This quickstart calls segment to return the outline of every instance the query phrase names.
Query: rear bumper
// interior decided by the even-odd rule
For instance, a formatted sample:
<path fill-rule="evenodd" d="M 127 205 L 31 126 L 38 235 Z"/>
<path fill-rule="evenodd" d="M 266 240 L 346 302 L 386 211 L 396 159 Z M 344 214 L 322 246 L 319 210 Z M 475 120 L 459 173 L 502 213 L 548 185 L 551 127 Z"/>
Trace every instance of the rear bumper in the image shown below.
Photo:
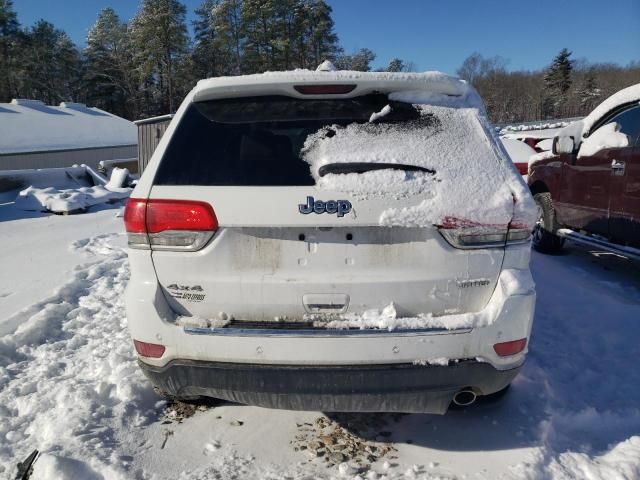
<path fill-rule="evenodd" d="M 455 392 L 465 387 L 471 387 L 479 394 L 488 394 L 496 392 L 507 386 L 518 373 L 520 366 L 506 370 L 499 370 L 487 363 L 474 361 L 463 361 L 447 366 L 427 366 L 408 364 L 321 366 L 302 366 L 228 363 L 176 359 L 161 367 L 153 366 L 140 361 L 141 368 L 154 385 L 173 396 L 208 396 L 240 403 L 272 408 L 334 412 L 344 411 L 355 412 L 411 412 L 445 414 Z"/>

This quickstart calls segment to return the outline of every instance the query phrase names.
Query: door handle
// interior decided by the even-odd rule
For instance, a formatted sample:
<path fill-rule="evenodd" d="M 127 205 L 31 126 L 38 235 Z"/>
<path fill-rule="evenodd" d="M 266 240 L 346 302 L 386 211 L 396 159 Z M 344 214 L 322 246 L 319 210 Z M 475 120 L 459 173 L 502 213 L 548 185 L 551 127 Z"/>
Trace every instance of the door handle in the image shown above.
<path fill-rule="evenodd" d="M 623 176 L 625 172 L 625 162 L 623 161 L 619 161 L 615 159 L 613 159 L 611 163 L 611 174 L 615 176 Z"/>

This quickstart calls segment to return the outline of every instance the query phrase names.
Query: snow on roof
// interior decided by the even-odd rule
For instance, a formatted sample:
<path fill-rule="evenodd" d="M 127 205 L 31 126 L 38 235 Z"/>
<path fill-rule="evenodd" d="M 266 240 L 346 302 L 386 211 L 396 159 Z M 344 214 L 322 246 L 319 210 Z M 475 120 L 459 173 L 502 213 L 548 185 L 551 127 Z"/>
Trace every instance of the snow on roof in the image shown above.
<path fill-rule="evenodd" d="M 22 153 L 72 149 L 133 145 L 137 145 L 137 128 L 133 123 L 97 108 L 90 108 L 81 103 L 64 102 L 57 106 L 49 106 L 38 100 L 15 99 L 10 103 L 0 103 L 0 154 Z"/>
<path fill-rule="evenodd" d="M 515 163 L 528 163 L 530 157 L 536 154 L 535 150 L 525 143 L 515 139 L 507 138 L 502 138 L 500 139 L 511 159 Z"/>
<path fill-rule="evenodd" d="M 640 84 L 636 84 L 621 90 L 609 97 L 600 104 L 586 117 L 582 121 L 582 136 L 588 136 L 593 125 L 605 115 L 620 106 L 635 102 L 640 102 Z"/>
<path fill-rule="evenodd" d="M 246 96 L 251 94 L 268 95 L 284 94 L 304 98 L 314 96 L 298 93 L 292 86 L 307 83 L 322 85 L 341 84 L 355 84 L 356 88 L 350 93 L 334 96 L 339 97 L 353 97 L 376 91 L 385 93 L 411 91 L 429 92 L 434 95 L 460 97 L 478 97 L 474 89 L 465 81 L 437 71 L 431 71 L 418 73 L 340 71 L 331 71 L 327 65 L 321 64 L 324 70 L 314 71 L 304 69 L 239 76 L 211 78 L 199 81 L 192 91 L 193 101 L 201 101 L 220 96 Z M 481 102 L 474 99 L 470 102 L 476 105 Z"/>

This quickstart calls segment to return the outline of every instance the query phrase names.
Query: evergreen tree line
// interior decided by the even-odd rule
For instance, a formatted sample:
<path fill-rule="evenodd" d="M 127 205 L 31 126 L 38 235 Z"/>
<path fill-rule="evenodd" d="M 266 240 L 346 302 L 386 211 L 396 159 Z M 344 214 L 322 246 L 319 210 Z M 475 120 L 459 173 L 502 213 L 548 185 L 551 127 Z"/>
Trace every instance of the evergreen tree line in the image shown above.
<path fill-rule="evenodd" d="M 547 68 L 537 71 L 507 71 L 508 61 L 501 57 L 486 58 L 476 52 L 466 58 L 456 73 L 474 85 L 482 97 L 489 117 L 493 123 L 509 123 L 585 116 L 597 105 L 612 94 L 628 86 L 640 83 L 640 62 L 632 62 L 625 66 L 609 63 L 592 64 L 583 59 L 572 59 L 572 52 L 564 48 L 556 56 Z"/>
<path fill-rule="evenodd" d="M 335 33 L 331 7 L 323 0 L 204 0 L 194 12 L 193 39 L 189 36 L 186 19 L 187 8 L 178 0 L 141 0 L 138 12 L 130 22 L 124 22 L 111 7 L 101 11 L 88 34 L 85 49 L 78 49 L 66 33 L 43 19 L 27 29 L 20 26 L 11 0 L 0 0 L 0 102 L 7 102 L 14 98 L 31 98 L 54 104 L 64 101 L 80 101 L 130 119 L 134 119 L 174 112 L 185 95 L 199 79 L 215 76 L 244 74 L 300 68 L 314 68 L 325 59 L 331 59 L 339 68 L 365 71 L 370 70 L 376 54 L 365 47 L 349 55 L 344 52 Z M 413 68 L 413 63 L 394 58 L 385 70 L 401 71 Z"/>
<path fill-rule="evenodd" d="M 193 39 L 188 32 L 185 6 L 178 0 L 140 0 L 138 13 L 127 23 L 110 8 L 102 9 L 88 34 L 85 48 L 79 49 L 64 31 L 42 19 L 29 28 L 20 25 L 11 0 L 0 0 L 0 102 L 7 102 L 14 98 L 31 98 L 54 104 L 64 101 L 83 102 L 129 119 L 136 119 L 174 112 L 184 96 L 199 79 L 214 76 L 244 74 L 299 68 L 314 68 L 325 59 L 333 61 L 339 69 L 370 71 L 376 56 L 372 50 L 365 48 L 346 54 L 334 30 L 331 7 L 323 0 L 204 0 L 194 12 Z M 614 64 L 590 64 L 584 60 L 573 60 L 568 49 L 563 49 L 546 69 L 538 71 L 507 71 L 508 61 L 500 57 L 486 58 L 476 52 L 466 59 L 456 73 L 477 87 L 484 101 L 489 117 L 496 124 L 585 115 L 600 101 L 624 87 L 640 82 L 640 63 L 634 61 L 625 67 Z M 414 63 L 394 58 L 383 71 L 415 71 Z"/>

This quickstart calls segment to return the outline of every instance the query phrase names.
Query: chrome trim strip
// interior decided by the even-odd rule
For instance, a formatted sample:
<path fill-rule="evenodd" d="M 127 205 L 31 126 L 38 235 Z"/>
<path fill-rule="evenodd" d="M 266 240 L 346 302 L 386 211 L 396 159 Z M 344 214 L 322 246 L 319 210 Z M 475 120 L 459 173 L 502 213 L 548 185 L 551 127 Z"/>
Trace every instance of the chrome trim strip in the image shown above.
<path fill-rule="evenodd" d="M 403 336 L 457 334 L 464 334 L 473 331 L 469 328 L 465 329 L 453 329 L 451 330 L 443 328 L 419 329 L 400 329 L 391 331 L 378 329 L 379 330 L 367 329 L 358 330 L 336 329 L 328 329 L 324 330 L 314 329 L 261 329 L 219 328 L 183 327 L 184 333 L 195 335 L 229 336 L 240 337 L 302 337 L 325 338 L 348 337 L 354 336 L 363 337 L 376 337 L 385 336 L 396 337 Z"/>

